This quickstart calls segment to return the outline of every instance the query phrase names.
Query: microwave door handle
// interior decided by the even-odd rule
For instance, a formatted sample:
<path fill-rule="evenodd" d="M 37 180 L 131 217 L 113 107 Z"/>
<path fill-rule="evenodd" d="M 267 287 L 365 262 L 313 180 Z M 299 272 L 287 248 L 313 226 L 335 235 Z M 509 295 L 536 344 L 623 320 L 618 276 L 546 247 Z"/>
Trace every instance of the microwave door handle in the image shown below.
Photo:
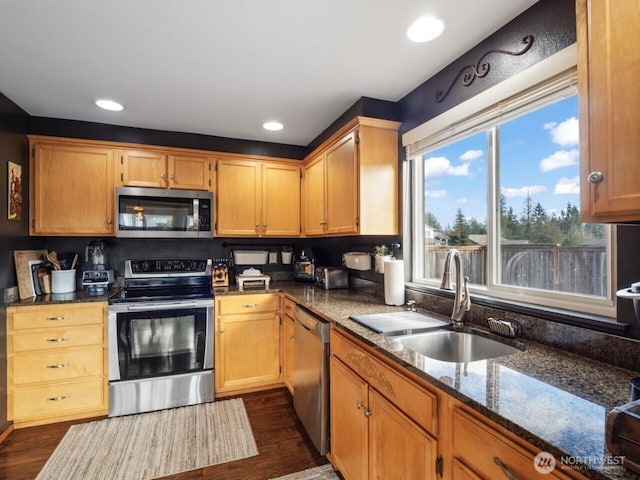
<path fill-rule="evenodd" d="M 171 304 L 165 303 L 160 304 L 149 304 L 131 305 L 127 307 L 127 311 L 139 311 L 162 310 L 182 308 L 195 308 L 198 306 L 194 303 L 175 303 Z"/>

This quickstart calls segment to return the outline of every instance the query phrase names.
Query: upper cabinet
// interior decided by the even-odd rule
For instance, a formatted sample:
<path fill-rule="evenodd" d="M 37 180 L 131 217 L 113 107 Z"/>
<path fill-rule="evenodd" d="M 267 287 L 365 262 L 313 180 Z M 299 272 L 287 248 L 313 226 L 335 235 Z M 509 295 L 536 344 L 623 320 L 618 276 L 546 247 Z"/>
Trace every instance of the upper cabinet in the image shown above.
<path fill-rule="evenodd" d="M 308 236 L 329 235 L 394 235 L 398 233 L 398 144 L 397 133 L 400 123 L 362 117 L 357 117 L 311 154 L 305 162 L 303 204 L 304 234 Z"/>
<path fill-rule="evenodd" d="M 263 162 L 258 160 L 230 158 L 219 158 L 217 164 L 216 235 L 221 236 L 254 236 L 295 237 L 300 235 L 300 166 L 292 163 Z"/>
<path fill-rule="evenodd" d="M 31 143 L 30 174 L 30 235 L 95 235 L 108 236 L 114 233 L 113 217 L 114 201 L 114 152 L 111 148 L 63 142 L 40 142 L 32 138 Z"/>
<path fill-rule="evenodd" d="M 123 186 L 132 186 L 183 189 L 200 190 L 209 190 L 212 184 L 211 179 L 212 161 L 208 156 L 204 155 L 170 153 L 156 150 L 130 149 L 118 151 L 121 168 L 120 181 Z"/>
<path fill-rule="evenodd" d="M 632 40 L 640 27 L 640 3 L 635 0 L 577 0 L 577 30 L 580 107 L 581 189 L 581 219 L 588 222 L 619 222 L 640 221 L 640 136 L 637 129 L 640 124 L 640 90 L 637 86 L 637 80 L 640 76 L 640 50 Z"/>

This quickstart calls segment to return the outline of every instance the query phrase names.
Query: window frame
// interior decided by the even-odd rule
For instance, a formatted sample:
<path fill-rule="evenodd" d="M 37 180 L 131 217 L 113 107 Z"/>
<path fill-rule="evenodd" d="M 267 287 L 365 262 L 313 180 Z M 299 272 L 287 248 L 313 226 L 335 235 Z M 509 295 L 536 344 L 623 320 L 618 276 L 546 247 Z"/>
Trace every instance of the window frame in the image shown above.
<path fill-rule="evenodd" d="M 578 93 L 572 77 L 575 73 L 575 62 L 569 54 L 570 68 L 566 68 L 566 59 L 560 63 L 560 67 L 547 71 L 545 79 L 539 80 L 543 74 L 533 75 L 538 83 L 528 84 L 526 80 L 517 93 L 512 93 L 507 100 L 492 98 L 493 103 L 474 113 L 468 110 L 474 106 L 460 104 L 460 110 L 467 113 L 442 114 L 402 136 L 407 151 L 404 174 L 405 198 L 405 240 L 405 257 L 410 256 L 410 285 L 436 290 L 439 286 L 439 279 L 430 279 L 416 276 L 424 270 L 424 215 L 425 211 L 423 157 L 428 152 L 484 130 L 488 136 L 487 165 L 487 267 L 486 286 L 470 285 L 472 296 L 486 299 L 489 303 L 496 302 L 520 308 L 556 310 L 561 314 L 605 317 L 602 322 L 615 322 L 616 310 L 615 280 L 616 276 L 616 230 L 610 225 L 606 226 L 607 289 L 605 297 L 600 297 L 532 289 L 498 283 L 500 266 L 496 261 L 499 251 L 498 233 L 499 225 L 499 190 L 500 186 L 498 154 L 493 146 L 499 143 L 499 126 L 507 119 L 521 116 L 555 102 L 560 99 Z M 511 103 L 512 109 L 506 108 L 503 115 L 501 111 L 503 103 Z M 428 137 L 419 137 L 421 131 Z M 532 100 L 526 97 L 532 94 Z M 457 114 L 459 121 L 454 121 Z"/>

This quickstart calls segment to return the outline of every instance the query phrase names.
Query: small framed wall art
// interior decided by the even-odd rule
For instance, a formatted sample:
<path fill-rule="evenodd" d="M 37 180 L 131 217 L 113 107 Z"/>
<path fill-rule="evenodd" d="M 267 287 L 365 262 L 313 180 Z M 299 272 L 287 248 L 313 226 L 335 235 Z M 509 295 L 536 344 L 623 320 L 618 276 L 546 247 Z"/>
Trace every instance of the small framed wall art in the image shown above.
<path fill-rule="evenodd" d="M 8 194 L 8 219 L 11 220 L 22 221 L 22 169 L 21 165 L 8 161 L 8 189 L 7 187 Z"/>

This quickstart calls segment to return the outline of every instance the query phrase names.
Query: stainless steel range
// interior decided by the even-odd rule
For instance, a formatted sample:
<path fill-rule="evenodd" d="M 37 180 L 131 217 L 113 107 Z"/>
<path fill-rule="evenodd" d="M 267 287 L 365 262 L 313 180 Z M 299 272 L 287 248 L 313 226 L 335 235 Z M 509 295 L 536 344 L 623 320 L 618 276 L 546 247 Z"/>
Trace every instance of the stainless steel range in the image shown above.
<path fill-rule="evenodd" d="M 125 261 L 124 286 L 118 295 L 110 300 L 108 320 L 109 350 L 109 416 L 117 416 L 214 401 L 214 342 L 213 335 L 214 303 L 211 283 L 212 259 L 145 259 Z"/>

